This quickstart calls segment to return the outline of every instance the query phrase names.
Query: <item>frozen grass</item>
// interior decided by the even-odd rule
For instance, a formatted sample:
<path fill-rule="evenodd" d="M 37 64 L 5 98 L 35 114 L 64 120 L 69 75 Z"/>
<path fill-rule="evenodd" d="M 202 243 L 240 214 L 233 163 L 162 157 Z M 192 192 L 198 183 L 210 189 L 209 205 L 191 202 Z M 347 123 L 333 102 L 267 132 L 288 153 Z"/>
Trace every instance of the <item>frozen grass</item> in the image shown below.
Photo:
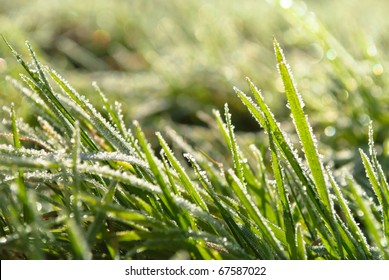
<path fill-rule="evenodd" d="M 118 103 L 110 102 L 95 83 L 94 89 L 104 109 L 100 111 L 55 71 L 39 62 L 31 46 L 27 43 L 31 59 L 30 64 L 9 45 L 10 49 L 25 71 L 18 79 L 8 78 L 18 91 L 33 104 L 36 118 L 33 126 L 16 116 L 14 105 L 2 109 L 9 115 L 2 120 L 6 131 L 1 134 L 3 140 L 0 146 L 0 235 L 0 255 L 2 259 L 160 259 L 183 257 L 194 259 L 389 259 L 389 188 L 375 149 L 371 123 L 368 151 L 360 151 L 361 159 L 371 186 L 367 189 L 354 180 L 351 172 L 335 176 L 336 169 L 325 165 L 320 154 L 321 142 L 316 139 L 288 65 L 278 42 L 274 40 L 275 56 L 296 133 L 286 132 L 276 120 L 260 91 L 248 79 L 248 84 L 255 101 L 240 89 L 235 89 L 237 96 L 267 134 L 256 135 L 260 140 L 249 142 L 236 134 L 228 104 L 224 105 L 224 114 L 215 109 L 213 117 L 202 115 L 208 126 L 207 133 L 219 135 L 212 145 L 212 152 L 201 148 L 208 143 L 194 139 L 184 139 L 172 129 L 148 137 L 137 120 L 128 127 Z M 151 139 L 159 144 L 155 147 L 150 144 Z M 300 140 L 291 141 L 296 134 Z"/>
<path fill-rule="evenodd" d="M 123 104 L 125 121 L 139 120 L 145 128 L 149 126 L 162 128 L 165 123 L 158 123 L 157 118 L 170 119 L 177 123 L 199 124 L 196 114 L 199 109 L 209 113 L 214 107 L 221 110 L 227 101 L 238 130 L 256 131 L 257 127 L 231 92 L 232 85 L 242 89 L 246 86 L 243 77 L 248 76 L 255 81 L 260 81 L 268 104 L 281 122 L 287 120 L 288 112 L 285 108 L 285 96 L 277 93 L 282 92 L 282 83 L 274 68 L 271 39 L 274 34 L 279 38 L 291 63 L 310 116 L 311 124 L 321 138 L 324 147 L 329 146 L 330 157 L 337 162 L 352 161 L 359 156 L 357 152 L 345 153 L 346 148 L 365 144 L 368 116 L 374 120 L 377 144 L 381 145 L 389 136 L 389 131 L 385 127 L 389 118 L 387 112 L 388 96 L 385 92 L 388 82 L 386 71 L 389 58 L 386 49 L 389 41 L 387 16 L 388 1 L 376 0 L 373 6 L 369 0 L 361 0 L 356 4 L 353 0 L 323 1 L 309 0 L 305 1 L 247 0 L 242 3 L 234 1 L 179 0 L 159 1 L 153 5 L 142 0 L 124 1 L 119 0 L 107 1 L 98 0 L 82 2 L 75 0 L 68 0 L 64 3 L 57 1 L 0 0 L 1 6 L 0 20 L 3 34 L 14 42 L 30 41 L 43 61 L 47 61 L 101 109 L 101 105 L 89 81 L 98 80 L 101 88 L 109 93 L 110 98 L 118 100 Z M 0 74 L 1 107 L 15 101 L 12 88 L 2 81 L 5 74 L 16 76 L 19 70 L 7 51 L 5 44 L 0 44 L 0 56 L 6 60 L 8 68 Z M 17 115 L 28 118 L 29 107 L 24 102 Z M 385 141 L 384 149 L 389 150 L 389 142 Z M 20 49 L 23 55 L 27 55 L 27 49 Z"/>

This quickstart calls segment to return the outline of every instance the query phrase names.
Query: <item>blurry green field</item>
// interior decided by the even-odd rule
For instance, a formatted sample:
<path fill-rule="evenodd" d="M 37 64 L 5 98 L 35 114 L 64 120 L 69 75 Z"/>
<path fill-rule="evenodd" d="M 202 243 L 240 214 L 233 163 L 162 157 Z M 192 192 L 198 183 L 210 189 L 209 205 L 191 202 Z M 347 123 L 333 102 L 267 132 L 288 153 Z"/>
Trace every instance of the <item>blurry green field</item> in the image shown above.
<path fill-rule="evenodd" d="M 293 70 L 294 78 L 305 103 L 305 110 L 320 144 L 319 149 L 325 163 L 332 167 L 338 180 L 346 172 L 365 188 L 370 188 L 358 149 L 368 150 L 368 124 L 373 120 L 375 144 L 378 158 L 385 170 L 389 170 L 389 80 L 388 72 L 389 22 L 387 18 L 388 2 L 383 0 L 368 1 L 334 0 L 328 1 L 256 0 L 234 1 L 159 0 L 107 1 L 46 1 L 0 0 L 0 33 L 25 57 L 29 56 L 24 44 L 26 39 L 31 43 L 40 60 L 60 73 L 82 94 L 87 96 L 98 109 L 104 108 L 92 85 L 94 80 L 112 103 L 115 99 L 122 103 L 124 122 L 130 126 L 137 119 L 153 147 L 159 147 L 154 131 L 164 131 L 171 126 L 191 144 L 200 144 L 202 152 L 221 161 L 231 159 L 219 157 L 224 154 L 222 145 L 216 144 L 219 136 L 207 127 L 213 108 L 221 110 L 227 102 L 240 143 L 254 143 L 262 148 L 269 144 L 264 132 L 237 97 L 233 87 L 249 92 L 245 77 L 249 77 L 262 91 L 267 104 L 295 143 L 299 141 L 293 127 L 281 77 L 277 71 L 272 41 L 274 36 L 279 41 Z M 34 125 L 36 121 L 36 113 L 30 102 L 21 96 L 6 79 L 6 75 L 16 79 L 22 70 L 5 43 L 0 41 L 0 107 L 15 103 L 16 114 Z M 0 119 L 9 119 L 8 110 L 0 110 Z M 6 131 L 6 124 L 0 124 L 0 134 Z M 5 136 L 2 142 L 11 142 Z"/>

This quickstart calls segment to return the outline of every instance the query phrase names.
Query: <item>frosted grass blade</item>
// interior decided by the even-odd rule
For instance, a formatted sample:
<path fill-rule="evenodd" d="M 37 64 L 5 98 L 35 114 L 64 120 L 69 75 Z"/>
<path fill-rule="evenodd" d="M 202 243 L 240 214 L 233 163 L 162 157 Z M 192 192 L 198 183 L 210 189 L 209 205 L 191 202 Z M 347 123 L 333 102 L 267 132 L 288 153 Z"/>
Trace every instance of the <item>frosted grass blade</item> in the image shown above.
<path fill-rule="evenodd" d="M 297 259 L 304 260 L 308 259 L 307 258 L 307 254 L 306 250 L 305 245 L 302 228 L 301 229 L 301 224 L 298 223 L 296 226 L 295 232 L 296 234 L 295 239 L 297 250 L 298 255 Z"/>
<path fill-rule="evenodd" d="M 207 207 L 206 204 L 200 195 L 194 184 L 189 177 L 170 149 L 160 133 L 157 133 L 156 135 L 162 148 L 166 154 L 167 157 L 175 170 L 179 175 L 179 177 L 186 189 L 188 193 L 193 199 L 195 203 L 199 206 L 205 211 L 207 211 Z"/>
<path fill-rule="evenodd" d="M 370 160 L 364 152 L 360 149 L 360 152 L 367 176 L 382 208 L 382 225 L 386 240 L 386 244 L 388 244 L 389 240 L 389 202 L 383 189 L 379 182 L 378 176 L 374 169 L 372 164 Z M 382 186 L 385 187 L 387 186 Z"/>
<path fill-rule="evenodd" d="M 382 206 L 383 218 L 384 232 L 386 239 L 387 244 L 389 244 L 389 185 L 381 165 L 377 158 L 377 154 L 376 150 L 374 146 L 373 131 L 373 125 L 370 121 L 369 128 L 369 145 L 370 155 L 372 159 L 372 162 L 374 166 L 374 171 L 376 172 L 377 180 L 379 183 L 382 198 L 380 202 Z"/>
<path fill-rule="evenodd" d="M 274 48 L 278 64 L 278 68 L 281 76 L 291 112 L 292 112 L 293 120 L 303 148 L 315 185 L 319 197 L 325 209 L 325 215 L 324 217 L 328 222 L 332 230 L 336 237 L 338 249 L 340 256 L 343 257 L 343 252 L 341 244 L 341 240 L 339 234 L 334 216 L 333 202 L 330 198 L 328 188 L 326 184 L 325 172 L 318 152 L 316 140 L 313 134 L 312 129 L 303 110 L 304 104 L 301 96 L 298 92 L 294 83 L 291 72 L 281 49 L 275 38 L 274 39 Z"/>
<path fill-rule="evenodd" d="M 258 122 L 265 130 L 269 129 L 273 133 L 275 142 L 288 160 L 291 165 L 295 171 L 302 183 L 308 186 L 312 185 L 310 178 L 305 175 L 301 166 L 302 164 L 300 159 L 299 159 L 290 142 L 286 137 L 280 128 L 274 117 L 272 113 L 266 104 L 260 92 L 251 81 L 247 77 L 247 81 L 249 85 L 251 90 L 255 97 L 258 104 L 258 106 L 248 97 L 241 91 L 235 87 L 235 90 L 241 100 L 248 108 L 250 112 Z M 265 125 L 267 121 L 268 125 Z"/>
<path fill-rule="evenodd" d="M 123 137 L 127 137 L 127 130 L 123 121 L 123 117 L 121 114 L 120 103 L 115 102 L 116 108 L 114 109 L 118 109 L 115 111 L 112 107 L 105 95 L 95 81 L 94 83 L 93 81 L 92 85 L 99 94 L 102 101 L 104 107 L 109 116 L 109 117 L 114 124 L 117 129 L 119 130 Z"/>
<path fill-rule="evenodd" d="M 295 238 L 296 234 L 295 230 L 295 226 L 290 207 L 291 205 L 287 195 L 287 191 L 285 187 L 281 166 L 279 162 L 276 148 L 273 141 L 273 137 L 271 132 L 267 135 L 269 135 L 269 140 L 272 157 L 272 165 L 273 171 L 276 181 L 279 199 L 281 200 L 281 211 L 283 219 L 283 225 L 287 241 L 289 253 L 291 259 L 298 259 L 299 257 L 298 250 Z"/>
<path fill-rule="evenodd" d="M 233 158 L 234 162 L 234 168 L 236 173 L 238 177 L 241 181 L 242 183 L 246 183 L 244 178 L 242 162 L 240 154 L 241 152 L 237 143 L 236 138 L 234 132 L 234 128 L 232 124 L 231 118 L 231 114 L 229 113 L 229 109 L 227 104 L 226 103 L 224 107 L 225 113 L 225 115 L 226 127 L 228 131 L 229 140 L 230 144 L 229 144 Z"/>
<path fill-rule="evenodd" d="M 252 92 L 257 100 L 259 109 L 253 101 L 242 92 L 235 88 L 235 90 L 241 100 L 248 108 L 251 113 L 258 122 L 265 130 L 268 134 L 272 134 L 272 138 L 279 149 L 287 159 L 287 163 L 290 165 L 302 184 L 307 189 L 300 188 L 300 192 L 307 194 L 310 200 L 302 205 L 301 204 L 302 209 L 306 204 L 306 207 L 314 224 L 307 223 L 310 229 L 311 235 L 314 235 L 313 229 L 319 227 L 323 229 L 322 233 L 326 236 L 328 246 L 328 249 L 335 246 L 332 242 L 332 238 L 328 233 L 327 228 L 323 222 L 331 223 L 330 221 L 325 207 L 317 194 L 317 191 L 310 177 L 304 171 L 304 166 L 286 135 L 283 133 L 270 110 L 266 104 L 260 92 L 251 81 L 247 79 Z M 332 229 L 334 226 L 334 219 L 332 218 Z"/>
<path fill-rule="evenodd" d="M 371 208 L 373 202 L 368 200 L 365 193 L 363 192 L 361 187 L 351 178 L 347 178 L 347 184 L 352 194 L 352 198 L 359 210 L 362 215 L 363 216 L 359 218 L 362 220 L 362 224 L 366 229 L 366 233 L 373 242 L 377 246 L 383 251 L 385 251 L 382 243 L 383 237 L 382 233 L 380 230 L 381 222 L 377 220 Z M 387 252 L 386 255 L 388 257 L 389 252 Z"/>
<path fill-rule="evenodd" d="M 101 115 L 90 103 L 73 88 L 69 85 L 70 84 L 52 69 L 47 70 L 56 83 L 62 88 L 64 92 L 80 106 L 80 108 L 88 114 L 94 126 L 99 132 L 100 134 L 104 136 L 107 141 L 115 146 L 115 148 L 124 153 L 132 154 L 132 150 L 128 143 L 124 139 L 116 129 L 103 117 Z"/>
<path fill-rule="evenodd" d="M 25 221 L 25 222 L 30 223 L 33 219 L 33 215 L 32 210 L 30 207 L 27 194 L 27 190 L 24 181 L 24 173 L 23 168 L 19 167 L 18 172 L 18 176 L 16 182 L 16 183 L 18 187 L 18 197 L 20 201 L 23 206 L 23 217 Z M 11 111 L 12 129 L 13 135 L 13 139 L 15 150 L 20 150 L 21 148 L 21 143 L 19 137 L 19 132 L 16 117 L 15 111 L 12 104 Z"/>
<path fill-rule="evenodd" d="M 136 134 L 139 141 L 139 144 L 143 151 L 150 168 L 155 180 L 160 187 L 163 194 L 161 198 L 164 203 L 169 211 L 169 214 L 175 218 L 177 222 L 184 230 L 189 228 L 193 226 L 191 218 L 187 214 L 186 210 L 182 212 L 177 207 L 176 203 L 173 198 L 171 189 L 169 185 L 168 179 L 162 172 L 164 168 L 163 164 L 159 162 L 153 153 L 149 143 L 147 141 L 143 132 L 140 127 L 139 123 L 135 121 L 134 123 L 136 130 Z"/>
<path fill-rule="evenodd" d="M 273 233 L 268 226 L 264 218 L 259 212 L 256 208 L 251 200 L 249 195 L 240 181 L 232 170 L 229 170 L 228 174 L 232 180 L 231 185 L 237 197 L 249 214 L 259 228 L 265 239 L 274 251 L 278 258 L 284 259 L 286 257 L 278 241 L 275 237 Z"/>
<path fill-rule="evenodd" d="M 205 171 L 201 170 L 194 157 L 186 153 L 185 156 L 191 164 L 202 185 L 206 190 L 219 210 L 222 217 L 224 221 L 227 225 L 232 235 L 241 247 L 247 251 L 251 251 L 259 257 L 271 257 L 271 255 L 266 255 L 265 250 L 259 250 L 262 252 L 258 252 L 258 248 L 253 247 L 253 245 L 251 241 L 245 233 L 244 233 L 231 214 L 231 210 L 227 209 L 220 201 L 220 197 L 218 195 L 215 191 L 211 183 L 207 177 Z"/>
<path fill-rule="evenodd" d="M 316 146 L 316 141 L 312 133 L 312 130 L 309 124 L 306 116 L 303 110 L 304 105 L 300 94 L 298 93 L 296 88 L 286 61 L 278 42 L 274 38 L 274 46 L 278 64 L 279 71 L 282 78 L 290 109 L 292 113 L 295 126 L 302 144 L 305 155 L 312 174 L 312 176 L 316 186 L 318 194 L 323 203 L 326 208 L 328 214 L 331 215 L 333 211 L 331 202 L 326 184 L 323 167 Z"/>
<path fill-rule="evenodd" d="M 345 223 L 350 229 L 350 233 L 353 235 L 353 239 L 349 242 L 357 242 L 353 245 L 357 248 L 362 247 L 363 254 L 359 255 L 357 259 L 367 259 L 365 258 L 371 259 L 372 257 L 366 238 L 361 230 L 358 226 L 353 216 L 349 207 L 348 208 L 348 203 L 343 196 L 338 186 L 329 170 L 327 171 L 329 178 L 330 182 L 337 198 L 338 203 L 346 220 Z"/>

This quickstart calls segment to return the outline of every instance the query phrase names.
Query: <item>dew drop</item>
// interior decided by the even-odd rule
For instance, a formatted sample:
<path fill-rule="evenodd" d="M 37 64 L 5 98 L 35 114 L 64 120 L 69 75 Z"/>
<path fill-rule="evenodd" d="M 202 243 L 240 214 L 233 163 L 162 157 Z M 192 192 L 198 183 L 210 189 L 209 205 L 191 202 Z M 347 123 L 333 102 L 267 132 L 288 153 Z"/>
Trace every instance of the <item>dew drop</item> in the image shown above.
<path fill-rule="evenodd" d="M 335 60 L 337 57 L 337 52 L 333 49 L 329 49 L 326 53 L 326 57 L 330 60 Z"/>
<path fill-rule="evenodd" d="M 38 202 L 36 202 L 36 207 L 37 211 L 41 211 L 42 209 L 42 204 Z"/>
<path fill-rule="evenodd" d="M 379 76 L 383 74 L 384 70 L 382 65 L 378 63 L 374 65 L 373 64 L 372 71 L 375 76 Z"/>
<path fill-rule="evenodd" d="M 281 0 L 280 3 L 281 7 L 285 9 L 287 9 L 291 8 L 293 4 L 293 0 Z"/>
<path fill-rule="evenodd" d="M 378 51 L 377 53 L 377 49 L 375 45 L 373 44 L 372 44 L 368 46 L 367 50 L 366 50 L 368 55 L 372 57 L 377 55 Z"/>
<path fill-rule="evenodd" d="M 333 127 L 333 126 L 329 126 L 325 128 L 324 132 L 327 137 L 331 137 L 335 135 L 336 133 L 336 128 Z"/>

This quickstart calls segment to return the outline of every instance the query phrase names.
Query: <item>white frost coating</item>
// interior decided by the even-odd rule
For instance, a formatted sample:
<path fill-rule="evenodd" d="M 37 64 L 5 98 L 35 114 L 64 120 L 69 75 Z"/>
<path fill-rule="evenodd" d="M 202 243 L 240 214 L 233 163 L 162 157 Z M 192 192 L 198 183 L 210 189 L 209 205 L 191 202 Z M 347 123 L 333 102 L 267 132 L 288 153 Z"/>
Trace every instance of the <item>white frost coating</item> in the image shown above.
<path fill-rule="evenodd" d="M 369 123 L 368 137 L 369 153 L 371 157 L 376 157 L 377 155 L 377 153 L 374 147 L 374 138 L 373 123 L 371 119 Z"/>
<path fill-rule="evenodd" d="M 50 146 L 55 147 L 59 145 L 62 146 L 66 146 L 66 140 L 58 133 L 56 131 L 52 125 L 46 120 L 44 119 L 40 116 L 38 116 L 37 119 L 47 139 L 46 141 Z"/>
<path fill-rule="evenodd" d="M 263 113 L 259 107 L 253 100 L 250 96 L 248 96 L 240 90 L 238 88 L 234 87 L 235 92 L 239 93 L 242 97 L 248 101 L 260 114 L 264 117 Z M 250 113 L 253 114 L 251 111 L 250 109 Z"/>
<path fill-rule="evenodd" d="M 99 165 L 93 166 L 85 164 L 80 164 L 78 168 L 80 172 L 85 173 L 89 173 L 94 174 L 113 179 L 129 184 L 145 191 L 150 192 L 157 194 L 162 194 L 160 187 L 156 185 L 154 185 L 143 179 L 141 179 L 133 175 L 115 170 L 112 169 L 107 166 L 101 166 Z"/>
<path fill-rule="evenodd" d="M 181 197 L 174 195 L 172 195 L 173 199 L 175 203 L 179 208 L 183 208 L 187 210 L 193 216 L 211 225 L 223 236 L 227 236 L 229 235 L 224 226 L 219 220 L 215 218 L 209 213 L 204 211 L 198 206 Z"/>
<path fill-rule="evenodd" d="M 173 160 L 169 160 L 169 161 L 172 165 L 172 166 L 178 174 L 177 175 L 182 179 L 184 184 L 190 184 L 194 189 L 198 189 L 197 184 L 194 184 L 190 178 L 187 174 L 184 167 L 181 164 L 175 157 L 173 152 L 167 144 L 160 132 L 156 132 L 156 135 L 163 147 L 166 153 L 169 153 Z"/>
<path fill-rule="evenodd" d="M 124 121 L 124 117 L 122 111 L 122 104 L 119 102 L 115 101 L 115 105 L 114 103 L 116 113 L 119 123 L 120 128 L 125 138 L 128 137 L 127 129 Z"/>
<path fill-rule="evenodd" d="M 233 179 L 238 186 L 242 191 L 243 193 L 250 202 L 250 204 L 254 205 L 253 204 L 250 199 L 251 197 L 247 190 L 247 187 L 245 182 L 241 182 L 235 173 L 233 169 L 229 168 L 227 171 L 227 172 Z"/>
<path fill-rule="evenodd" d="M 49 153 L 43 150 L 29 149 L 22 146 L 20 149 L 15 149 L 15 147 L 11 145 L 1 144 L 0 145 L 0 151 L 4 153 L 7 153 L 11 155 L 18 155 L 26 157 L 40 157 L 44 158 L 48 157 L 53 156 L 53 153 Z"/>
<path fill-rule="evenodd" d="M 179 178 L 179 176 L 176 170 L 173 168 L 166 155 L 166 152 L 162 149 L 161 148 L 160 153 L 161 157 L 163 161 L 165 167 L 170 169 L 166 170 L 167 172 L 173 175 L 173 177 L 178 178 Z M 163 173 L 162 176 L 166 177 L 165 173 L 164 175 Z"/>
<path fill-rule="evenodd" d="M 238 176 L 243 183 L 244 180 L 243 169 L 241 157 L 240 153 L 240 149 L 237 142 L 234 131 L 234 127 L 231 120 L 231 115 L 229 112 L 228 103 L 224 104 L 226 124 L 225 125 L 229 135 L 230 147 L 233 156 L 234 162 L 234 169 L 235 169 Z"/>
<path fill-rule="evenodd" d="M 201 169 L 193 155 L 192 155 L 189 153 L 184 153 L 183 156 L 188 159 L 188 160 L 192 165 L 198 175 L 200 176 L 201 180 L 202 180 L 206 183 L 208 187 L 211 187 L 211 184 L 209 179 L 207 176 L 207 172 Z"/>
<path fill-rule="evenodd" d="M 287 71 L 293 87 L 299 102 L 301 108 L 304 108 L 305 104 L 304 103 L 301 95 L 298 91 L 297 88 L 297 84 L 294 79 L 292 71 L 290 66 L 287 62 L 284 54 L 282 49 L 281 48 L 278 44 L 278 42 L 276 42 L 274 48 L 275 46 L 275 51 L 277 54 L 279 50 L 280 55 L 281 53 L 282 61 L 278 63 L 277 62 L 277 67 L 280 77 L 284 77 L 283 76 L 281 72 L 281 65 L 285 66 L 285 67 Z M 283 81 L 284 83 L 284 79 L 282 79 Z M 285 83 L 284 86 L 285 88 Z"/>
<path fill-rule="evenodd" d="M 251 82 L 249 78 L 247 78 L 247 82 L 248 81 L 253 92 L 254 93 L 260 108 L 260 112 L 264 114 L 271 125 L 275 126 L 276 130 L 274 131 L 275 137 L 278 143 L 279 143 L 279 141 L 276 136 L 280 133 L 282 137 L 281 141 L 285 143 L 286 144 L 288 149 L 292 152 L 294 159 L 299 163 L 297 164 L 301 167 L 305 165 L 302 164 L 302 161 L 289 138 L 285 132 L 280 128 L 281 126 L 279 122 L 276 122 L 274 115 L 264 101 L 264 99 L 260 90 Z M 265 131 L 267 134 L 267 130 L 265 127 Z M 304 172 L 305 177 L 306 176 L 306 172 Z"/>
<path fill-rule="evenodd" d="M 21 93 L 32 100 L 36 103 L 43 107 L 45 106 L 44 102 L 43 101 L 39 96 L 39 95 L 25 87 L 20 83 L 16 80 L 12 78 L 8 77 L 7 76 L 6 80 L 11 82 L 12 86 L 14 87 Z"/>
<path fill-rule="evenodd" d="M 179 175 L 181 181 L 194 200 L 199 204 L 205 209 L 207 208 L 206 204 L 200 195 L 201 191 L 197 183 L 196 185 L 187 174 L 185 170 L 177 160 L 174 156 L 174 155 L 171 151 L 162 137 L 160 133 L 156 133 L 159 140 L 165 152 L 169 153 L 171 155 L 166 155 L 171 157 L 170 161 L 172 165 L 176 171 Z"/>
<path fill-rule="evenodd" d="M 201 158 L 195 150 L 184 140 L 182 136 L 178 135 L 176 131 L 169 127 L 166 130 L 168 136 L 182 149 L 186 152 L 189 153 L 199 161 Z"/>
<path fill-rule="evenodd" d="M 106 111 L 107 111 L 109 119 L 112 123 L 116 129 L 123 133 L 124 138 L 126 135 L 125 136 L 126 131 L 123 119 L 123 117 L 121 109 L 121 105 L 119 102 L 115 101 L 114 106 L 115 106 L 116 114 L 112 115 L 114 113 L 110 112 L 114 109 L 112 107 L 108 102 L 108 100 L 103 92 L 98 85 L 96 81 L 92 82 L 92 85 L 99 94 L 102 100 L 104 105 L 103 106 Z M 117 120 L 114 119 L 117 118 Z"/>
<path fill-rule="evenodd" d="M 2 108 L 2 110 L 9 114 L 10 116 L 11 114 L 11 109 L 8 107 L 4 105 Z"/>
<path fill-rule="evenodd" d="M 146 162 L 134 156 L 128 155 L 118 152 L 97 152 L 99 153 L 95 153 L 89 154 L 90 153 L 81 154 L 81 159 L 83 160 L 102 161 L 106 160 L 121 161 L 126 162 L 143 167 L 143 168 L 148 169 L 148 166 Z"/>
<path fill-rule="evenodd" d="M 64 79 L 54 70 L 49 70 L 60 82 L 64 84 L 66 88 L 70 91 L 73 96 L 72 97 L 76 102 L 81 104 L 82 109 L 88 113 L 91 119 L 90 120 L 97 130 L 111 143 L 120 151 L 124 153 L 128 153 L 132 151 L 131 147 L 114 127 L 101 115 L 85 97 L 81 95 Z M 65 89 L 62 85 L 60 85 L 65 94 L 68 94 Z"/>
<path fill-rule="evenodd" d="M 107 98 L 103 92 L 98 85 L 96 81 L 92 81 L 92 87 L 96 88 L 95 89 L 99 94 L 103 102 L 104 103 L 108 103 L 108 99 Z"/>
<path fill-rule="evenodd" d="M 45 170 L 36 170 L 38 171 L 29 172 L 25 172 L 24 175 L 25 179 L 30 179 L 28 180 L 35 179 L 42 179 L 46 181 L 57 181 L 60 176 L 59 174 L 54 174 Z"/>

